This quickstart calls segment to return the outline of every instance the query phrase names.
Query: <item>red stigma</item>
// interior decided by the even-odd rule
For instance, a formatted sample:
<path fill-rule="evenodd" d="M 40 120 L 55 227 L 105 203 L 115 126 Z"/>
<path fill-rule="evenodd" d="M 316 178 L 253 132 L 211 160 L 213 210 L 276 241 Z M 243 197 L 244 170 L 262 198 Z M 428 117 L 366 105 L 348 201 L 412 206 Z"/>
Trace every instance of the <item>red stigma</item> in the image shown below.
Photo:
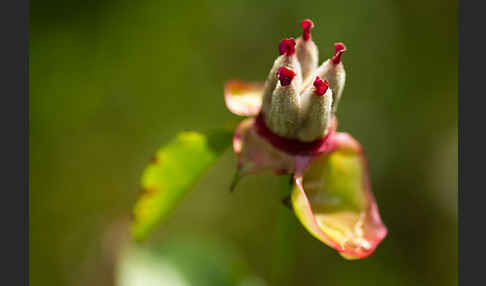
<path fill-rule="evenodd" d="M 321 80 L 320 77 L 317 76 L 313 84 L 315 88 L 315 89 L 314 93 L 318 96 L 320 96 L 324 95 L 327 90 L 329 86 L 329 84 L 327 80 Z"/>
<path fill-rule="evenodd" d="M 333 64 L 337 64 L 341 62 L 341 56 L 346 50 L 346 48 L 344 44 L 342 43 L 334 43 L 335 48 L 335 52 L 333 58 L 332 56 L 331 60 Z"/>
<path fill-rule="evenodd" d="M 296 73 L 292 70 L 286 67 L 280 67 L 277 72 L 277 76 L 282 86 L 285 86 L 290 85 L 290 84 L 295 76 L 296 76 Z"/>
<path fill-rule="evenodd" d="M 301 25 L 303 29 L 303 38 L 306 42 L 307 41 L 309 40 L 311 36 L 310 31 L 314 26 L 313 22 L 309 19 L 306 19 L 301 22 Z"/>
<path fill-rule="evenodd" d="M 295 39 L 291 38 L 287 38 L 289 39 L 284 39 L 280 42 L 279 47 L 279 52 L 282 56 L 282 54 L 287 54 L 285 55 L 290 56 L 294 54 L 295 52 L 295 43 L 296 45 Z"/>

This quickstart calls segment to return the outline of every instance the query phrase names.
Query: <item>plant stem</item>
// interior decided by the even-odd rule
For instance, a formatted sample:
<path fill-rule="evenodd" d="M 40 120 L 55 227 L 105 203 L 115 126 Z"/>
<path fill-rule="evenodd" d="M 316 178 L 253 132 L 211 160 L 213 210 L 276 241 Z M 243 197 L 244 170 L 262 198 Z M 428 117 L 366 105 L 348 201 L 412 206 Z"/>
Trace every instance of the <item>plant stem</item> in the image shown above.
<path fill-rule="evenodd" d="M 298 226 L 295 216 L 292 210 L 286 207 L 283 202 L 278 210 L 278 220 L 275 233 L 273 255 L 270 276 L 270 285 L 276 285 L 280 286 L 289 285 L 293 285 L 292 281 L 296 262 L 296 247 L 295 243 Z M 278 185 L 281 191 L 282 199 L 289 196 L 291 191 L 292 187 L 289 183 L 289 176 L 280 176 Z"/>

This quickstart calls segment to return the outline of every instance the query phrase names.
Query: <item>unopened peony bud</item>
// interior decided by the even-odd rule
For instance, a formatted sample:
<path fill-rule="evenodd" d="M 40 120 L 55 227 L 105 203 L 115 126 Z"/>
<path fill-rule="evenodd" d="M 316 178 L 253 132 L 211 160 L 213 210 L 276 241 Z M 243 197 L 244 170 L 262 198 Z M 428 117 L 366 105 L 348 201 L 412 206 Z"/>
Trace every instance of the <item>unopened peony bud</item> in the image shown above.
<path fill-rule="evenodd" d="M 281 136 L 290 138 L 295 137 L 297 129 L 300 123 L 300 109 L 301 101 L 298 92 L 299 87 L 296 80 L 297 74 L 292 70 L 286 67 L 282 67 L 277 71 L 278 79 L 277 86 L 273 92 L 271 106 L 269 114 L 265 119 L 267 125 L 272 131 Z"/>
<path fill-rule="evenodd" d="M 301 65 L 302 75 L 304 82 L 307 77 L 311 75 L 313 71 L 317 69 L 318 65 L 318 49 L 316 45 L 312 40 L 310 32 L 314 25 L 311 20 L 305 19 L 307 20 L 302 21 L 301 25 L 303 29 L 303 35 L 297 39 L 296 46 L 296 51 L 297 57 Z"/>
<path fill-rule="evenodd" d="M 335 43 L 335 52 L 332 58 L 323 63 L 318 69 L 316 75 L 323 79 L 329 81 L 329 86 L 333 91 L 333 98 L 332 111 L 335 112 L 338 104 L 341 97 L 342 93 L 345 83 L 345 78 L 346 76 L 343 64 L 341 60 L 342 53 L 346 51 L 345 45 L 341 43 Z"/>
<path fill-rule="evenodd" d="M 317 76 L 312 87 L 306 91 L 304 97 L 308 97 L 308 106 L 305 107 L 305 117 L 303 120 L 302 126 L 298 134 L 298 138 L 303 141 L 312 141 L 323 137 L 327 134 L 329 125 L 331 120 L 332 91 L 329 87 L 329 83 L 325 80 L 323 81 Z"/>
<path fill-rule="evenodd" d="M 268 115 L 270 111 L 271 104 L 273 92 L 277 85 L 278 79 L 276 75 L 279 68 L 283 67 L 287 67 L 293 70 L 296 74 L 296 79 L 295 77 L 296 84 L 300 86 L 302 83 L 302 76 L 300 63 L 299 63 L 295 53 L 295 45 L 296 43 L 294 39 L 290 38 L 281 41 L 279 45 L 279 53 L 281 54 L 275 61 L 265 83 L 263 93 L 262 108 L 262 112 L 264 115 Z"/>

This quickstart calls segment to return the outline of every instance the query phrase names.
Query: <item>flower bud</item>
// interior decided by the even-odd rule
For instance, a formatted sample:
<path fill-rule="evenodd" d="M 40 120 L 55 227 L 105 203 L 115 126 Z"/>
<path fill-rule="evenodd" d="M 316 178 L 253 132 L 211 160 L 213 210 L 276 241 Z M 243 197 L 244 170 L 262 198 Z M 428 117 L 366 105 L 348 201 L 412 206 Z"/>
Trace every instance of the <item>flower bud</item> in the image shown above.
<path fill-rule="evenodd" d="M 345 72 L 341 60 L 342 54 L 346 49 L 342 43 L 335 43 L 335 54 L 318 68 L 318 51 L 311 39 L 310 30 L 313 26 L 312 21 L 304 20 L 301 24 L 304 31 L 297 41 L 290 39 L 283 39 L 279 45 L 280 56 L 275 60 L 265 85 L 243 84 L 233 81 L 228 82 L 225 86 L 225 100 L 229 109 L 237 115 L 258 116 L 242 121 L 235 131 L 233 139 L 233 148 L 238 157 L 238 170 L 232 185 L 232 189 L 243 175 L 272 171 L 276 175 L 292 174 L 290 202 L 299 221 L 317 239 L 338 251 L 345 259 L 358 259 L 367 257 L 373 253 L 377 246 L 387 236 L 387 229 L 381 220 L 376 203 L 372 195 L 367 163 L 362 146 L 347 133 L 337 132 L 337 120 L 335 111 L 345 83 Z"/>
<path fill-rule="evenodd" d="M 277 71 L 282 67 L 286 67 L 292 69 L 296 74 L 295 80 L 297 85 L 300 86 L 302 82 L 302 78 L 301 67 L 295 54 L 295 47 L 296 43 L 294 39 L 290 38 L 281 41 L 279 45 L 279 53 L 281 54 L 275 61 L 269 74 L 264 87 L 262 103 L 262 113 L 268 116 L 270 109 L 272 98 L 273 92 L 277 85 L 278 79 L 277 75 Z"/>
<path fill-rule="evenodd" d="M 272 94 L 272 98 L 269 115 L 265 117 L 265 121 L 269 128 L 275 133 L 283 137 L 291 138 L 295 137 L 295 134 L 300 123 L 300 110 L 301 102 L 299 94 L 298 96 L 299 85 L 296 79 L 297 77 L 297 73 L 286 67 L 282 67 L 277 71 L 278 83 Z"/>
<path fill-rule="evenodd" d="M 329 87 L 328 81 L 322 80 L 317 76 L 312 87 L 305 92 L 304 98 L 308 97 L 308 106 L 303 107 L 305 111 L 306 116 L 303 120 L 303 124 L 298 134 L 298 138 L 303 141 L 312 141 L 324 137 L 328 131 L 331 118 L 331 107 L 333 99 L 332 96 L 332 91 Z"/>
<path fill-rule="evenodd" d="M 333 95 L 332 112 L 335 112 L 337 108 L 337 105 L 341 97 L 342 93 L 345 83 L 345 78 L 346 76 L 343 64 L 341 60 L 342 53 L 346 51 L 345 45 L 341 43 L 335 43 L 335 52 L 332 58 L 323 63 L 317 70 L 316 75 L 323 79 L 329 81 L 329 86 L 333 91 Z"/>
<path fill-rule="evenodd" d="M 306 78 L 312 74 L 312 72 L 316 70 L 318 66 L 318 49 L 316 45 L 312 40 L 310 32 L 314 25 L 312 21 L 308 19 L 301 21 L 301 25 L 303 29 L 303 35 L 297 39 L 296 46 L 296 51 L 297 57 L 301 65 L 302 75 L 304 82 Z"/>

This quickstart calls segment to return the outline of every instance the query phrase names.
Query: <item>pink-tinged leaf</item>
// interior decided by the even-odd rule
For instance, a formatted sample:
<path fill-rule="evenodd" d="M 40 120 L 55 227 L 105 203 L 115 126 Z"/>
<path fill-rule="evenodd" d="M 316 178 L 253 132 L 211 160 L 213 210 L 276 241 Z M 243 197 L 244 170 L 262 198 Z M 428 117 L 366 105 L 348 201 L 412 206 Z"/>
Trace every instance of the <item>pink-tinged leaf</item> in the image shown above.
<path fill-rule="evenodd" d="M 266 172 L 272 172 L 276 174 L 283 174 L 292 172 L 294 163 L 294 158 L 295 157 L 281 151 L 273 146 L 264 138 L 257 133 L 254 123 L 255 119 L 252 118 L 243 120 L 237 128 L 236 128 L 233 140 L 233 148 L 238 157 L 238 167 L 242 175 Z"/>
<path fill-rule="evenodd" d="M 295 186 L 292 191 L 291 198 L 293 208 L 298 218 L 307 230 L 316 238 L 339 251 L 342 256 L 347 259 L 355 259 L 364 258 L 372 254 L 377 246 L 387 234 L 387 230 L 380 218 L 377 206 L 370 189 L 366 158 L 359 143 L 346 133 L 334 133 L 330 140 L 330 150 L 314 158 L 308 157 L 297 157 L 296 164 Z"/>
<path fill-rule="evenodd" d="M 226 81 L 224 93 L 226 105 L 228 109 L 232 112 L 237 115 L 244 116 L 252 116 L 258 114 L 261 108 L 264 84 L 262 83 L 246 83 L 236 80 L 232 80 L 227 82 Z"/>

